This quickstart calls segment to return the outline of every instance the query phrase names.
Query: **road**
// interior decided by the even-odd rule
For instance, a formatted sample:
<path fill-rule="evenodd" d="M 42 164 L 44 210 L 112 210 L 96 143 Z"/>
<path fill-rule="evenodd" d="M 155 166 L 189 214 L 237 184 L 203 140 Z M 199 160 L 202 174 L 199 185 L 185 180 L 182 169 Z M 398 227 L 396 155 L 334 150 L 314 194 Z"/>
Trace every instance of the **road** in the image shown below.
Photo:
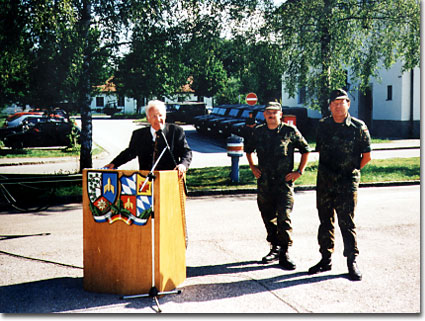
<path fill-rule="evenodd" d="M 305 272 L 320 259 L 316 236 L 319 222 L 315 205 L 315 191 L 303 191 L 295 194 L 295 206 L 292 216 L 294 245 L 290 248 L 290 255 L 297 265 L 296 271 L 283 271 L 277 264 L 263 265 L 257 262 L 268 250 L 263 223 L 258 211 L 254 194 L 187 198 L 186 211 L 189 243 L 186 255 L 187 278 L 179 287 L 183 294 L 163 297 L 159 299 L 163 313 L 421 313 L 421 272 L 420 185 L 399 187 L 360 188 L 356 219 L 359 251 L 358 263 L 364 278 L 359 282 L 348 281 L 341 236 L 337 226 L 336 243 L 332 271 L 310 276 Z M 86 313 L 154 313 L 152 299 L 120 300 L 118 295 L 85 292 L 82 287 L 83 271 L 83 241 L 81 204 L 67 204 L 36 213 L 24 213 L 0 212 L 2 223 L 0 227 L 0 313 L 40 313 L 63 312 Z"/>

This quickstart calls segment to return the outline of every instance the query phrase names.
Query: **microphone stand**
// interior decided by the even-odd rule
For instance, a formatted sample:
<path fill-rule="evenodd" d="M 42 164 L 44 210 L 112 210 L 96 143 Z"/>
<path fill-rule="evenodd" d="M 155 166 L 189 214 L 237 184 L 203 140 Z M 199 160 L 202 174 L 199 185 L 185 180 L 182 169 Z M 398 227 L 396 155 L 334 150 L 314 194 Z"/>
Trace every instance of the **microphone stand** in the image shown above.
<path fill-rule="evenodd" d="M 158 158 L 152 167 L 145 180 L 141 188 L 142 191 L 148 181 L 152 181 L 152 203 L 151 222 L 151 226 L 152 260 L 152 286 L 148 293 L 132 295 L 122 296 L 121 299 L 130 299 L 148 297 L 152 297 L 158 309 L 157 313 L 158 312 L 162 312 L 159 305 L 158 296 L 162 295 L 177 294 L 181 294 L 181 290 L 176 289 L 171 291 L 166 291 L 160 292 L 156 286 L 155 281 L 155 223 L 154 204 L 155 206 L 154 197 L 154 181 L 156 177 L 153 173 L 159 162 L 168 148 L 168 143 L 167 145 L 162 151 Z"/>
<path fill-rule="evenodd" d="M 175 167 L 177 167 L 177 163 L 174 157 L 173 153 L 172 153 L 167 140 L 162 129 L 159 129 L 156 133 L 161 135 L 166 145 L 166 147 L 173 161 Z M 187 196 L 187 187 L 186 182 L 184 178 L 182 178 L 183 180 L 184 191 L 186 196 Z"/>

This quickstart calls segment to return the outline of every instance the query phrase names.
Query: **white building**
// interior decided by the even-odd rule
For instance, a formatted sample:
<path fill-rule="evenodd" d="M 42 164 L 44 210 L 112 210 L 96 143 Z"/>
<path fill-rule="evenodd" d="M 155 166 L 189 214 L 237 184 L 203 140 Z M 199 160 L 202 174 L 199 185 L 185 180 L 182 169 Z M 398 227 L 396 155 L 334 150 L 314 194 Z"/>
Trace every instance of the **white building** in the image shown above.
<path fill-rule="evenodd" d="M 366 122 L 372 135 L 376 137 L 401 138 L 420 138 L 420 70 L 418 66 L 412 71 L 401 72 L 402 62 L 397 62 L 389 70 L 381 69 L 378 79 L 374 78 L 371 81 L 369 91 L 365 94 L 353 89 L 354 85 L 348 91 L 351 102 L 349 113 L 353 116 L 361 119 Z M 304 107 L 302 93 L 293 98 L 289 98 L 289 95 L 285 92 L 285 88 L 282 85 L 282 105 L 290 107 Z M 320 119 L 321 115 L 319 111 L 307 108 L 309 118 L 314 121 Z"/>
<path fill-rule="evenodd" d="M 129 98 L 117 95 L 115 86 L 112 82 L 110 77 L 104 85 L 97 87 L 101 90 L 97 95 L 92 98 L 91 105 L 91 109 L 93 113 L 104 113 L 104 108 L 117 108 L 120 112 L 128 114 L 136 113 L 137 107 L 137 102 L 134 98 Z"/>
<path fill-rule="evenodd" d="M 104 113 L 104 108 L 110 107 L 119 109 L 119 112 L 127 114 L 132 114 L 137 112 L 137 100 L 132 98 L 125 97 L 117 95 L 115 86 L 110 77 L 104 85 L 98 86 L 100 90 L 96 96 L 92 98 L 91 105 L 91 109 L 93 113 Z M 194 95 L 194 91 L 188 85 L 184 85 L 180 93 L 176 93 L 172 98 L 158 98 L 167 103 L 173 103 L 187 101 L 197 101 L 197 97 Z M 203 100 L 207 107 L 211 107 L 213 103 L 213 98 L 204 97 Z M 145 99 L 140 105 L 145 106 L 149 100 Z M 142 106 L 141 111 L 145 110 Z"/>

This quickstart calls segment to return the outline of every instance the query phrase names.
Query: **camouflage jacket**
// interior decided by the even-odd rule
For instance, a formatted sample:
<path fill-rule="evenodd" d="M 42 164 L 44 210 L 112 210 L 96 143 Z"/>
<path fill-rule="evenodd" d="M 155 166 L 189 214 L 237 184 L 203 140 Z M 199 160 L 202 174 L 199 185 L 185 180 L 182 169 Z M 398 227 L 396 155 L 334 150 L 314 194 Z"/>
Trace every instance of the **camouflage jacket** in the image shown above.
<path fill-rule="evenodd" d="M 335 123 L 331 116 L 321 119 L 318 126 L 316 142 L 316 151 L 320 152 L 319 163 L 319 176 L 325 179 L 333 179 L 335 184 L 338 182 L 343 184 L 344 180 L 349 184 L 358 185 L 360 178 L 360 164 L 362 153 L 366 153 L 371 151 L 371 138 L 367 127 L 364 122 L 349 115 L 343 123 Z M 318 184 L 320 179 L 318 176 Z"/>
<path fill-rule="evenodd" d="M 283 177 L 288 173 L 293 171 L 294 161 L 294 149 L 296 148 L 303 154 L 311 151 L 307 142 L 295 126 L 282 123 L 275 129 L 273 130 L 268 129 L 267 125 L 263 124 L 256 127 L 253 132 L 245 144 L 244 149 L 245 153 L 252 153 L 256 151 L 258 159 L 258 166 L 262 173 L 262 175 L 266 175 L 272 177 L 276 176 Z"/>

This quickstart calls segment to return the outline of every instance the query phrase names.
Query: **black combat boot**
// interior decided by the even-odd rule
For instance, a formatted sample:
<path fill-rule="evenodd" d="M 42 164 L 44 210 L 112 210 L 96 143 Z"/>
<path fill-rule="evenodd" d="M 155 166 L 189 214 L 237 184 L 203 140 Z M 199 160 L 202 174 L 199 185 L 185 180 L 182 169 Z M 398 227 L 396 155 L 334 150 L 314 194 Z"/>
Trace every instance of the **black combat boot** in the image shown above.
<path fill-rule="evenodd" d="M 289 257 L 288 251 L 287 248 L 283 248 L 282 246 L 279 257 L 279 264 L 282 269 L 287 270 L 294 270 L 296 269 L 296 265 L 295 264 Z"/>
<path fill-rule="evenodd" d="M 315 265 L 311 267 L 308 271 L 309 274 L 314 274 L 331 270 L 332 266 L 331 257 L 330 255 L 322 255 L 322 259 Z"/>
<path fill-rule="evenodd" d="M 266 264 L 275 261 L 279 259 L 279 255 L 281 247 L 277 245 L 271 245 L 271 248 L 269 253 L 264 257 L 263 257 L 261 262 L 264 264 Z"/>
<path fill-rule="evenodd" d="M 349 279 L 353 281 L 360 281 L 362 278 L 362 274 L 359 269 L 356 262 L 356 256 L 354 255 L 352 255 L 347 258 L 347 263 L 349 275 Z"/>

